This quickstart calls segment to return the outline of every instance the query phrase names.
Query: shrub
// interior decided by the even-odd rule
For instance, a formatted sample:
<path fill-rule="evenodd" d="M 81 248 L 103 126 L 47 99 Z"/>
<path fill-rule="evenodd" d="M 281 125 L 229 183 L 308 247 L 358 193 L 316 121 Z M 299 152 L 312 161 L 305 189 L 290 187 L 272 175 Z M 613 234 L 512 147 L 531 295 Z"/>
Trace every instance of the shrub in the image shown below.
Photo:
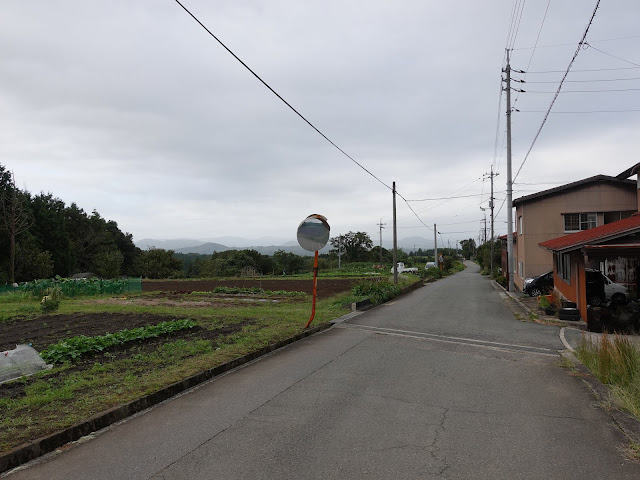
<path fill-rule="evenodd" d="M 507 284 L 507 280 L 505 276 L 500 275 L 496 277 L 496 282 L 500 284 L 501 286 L 506 288 Z"/>
<path fill-rule="evenodd" d="M 57 286 L 53 286 L 48 288 L 45 293 L 41 301 L 41 310 L 45 313 L 49 313 L 57 310 L 59 307 L 62 294 L 61 288 Z"/>
<path fill-rule="evenodd" d="M 381 304 L 399 295 L 401 291 L 400 287 L 384 280 L 383 282 L 363 282 L 356 285 L 352 288 L 352 294 L 354 297 L 369 298 L 373 304 Z"/>
<path fill-rule="evenodd" d="M 426 270 L 426 274 L 437 279 L 442 278 L 443 276 L 442 272 L 437 268 L 435 267 L 431 267 Z"/>

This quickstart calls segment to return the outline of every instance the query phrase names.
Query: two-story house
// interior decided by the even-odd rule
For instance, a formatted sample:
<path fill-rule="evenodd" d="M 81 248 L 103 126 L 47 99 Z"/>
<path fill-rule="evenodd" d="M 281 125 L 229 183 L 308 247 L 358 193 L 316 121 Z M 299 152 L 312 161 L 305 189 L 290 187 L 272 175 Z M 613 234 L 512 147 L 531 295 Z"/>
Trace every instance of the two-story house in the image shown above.
<path fill-rule="evenodd" d="M 585 230 L 627 218 L 637 211 L 636 182 L 628 179 L 622 174 L 617 177 L 598 175 L 516 199 L 514 200 L 516 227 L 514 249 L 514 283 L 519 289 L 523 288 L 524 278 L 533 277 L 551 271 L 553 267 L 553 258 L 551 252 L 538 245 L 542 242 L 568 234 Z"/>

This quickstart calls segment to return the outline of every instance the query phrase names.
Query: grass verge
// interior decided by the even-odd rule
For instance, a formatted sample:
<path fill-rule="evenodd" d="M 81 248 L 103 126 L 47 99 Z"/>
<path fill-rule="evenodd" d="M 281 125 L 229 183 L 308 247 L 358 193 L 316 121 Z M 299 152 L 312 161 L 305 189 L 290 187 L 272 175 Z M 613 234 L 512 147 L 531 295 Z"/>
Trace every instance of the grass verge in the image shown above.
<path fill-rule="evenodd" d="M 627 338 L 618 335 L 610 336 L 605 333 L 600 338 L 598 343 L 587 340 L 583 335 L 582 343 L 576 351 L 576 355 L 580 360 L 602 383 L 607 386 L 611 394 L 611 399 L 621 408 L 629 413 L 638 420 L 640 420 L 640 349 Z"/>

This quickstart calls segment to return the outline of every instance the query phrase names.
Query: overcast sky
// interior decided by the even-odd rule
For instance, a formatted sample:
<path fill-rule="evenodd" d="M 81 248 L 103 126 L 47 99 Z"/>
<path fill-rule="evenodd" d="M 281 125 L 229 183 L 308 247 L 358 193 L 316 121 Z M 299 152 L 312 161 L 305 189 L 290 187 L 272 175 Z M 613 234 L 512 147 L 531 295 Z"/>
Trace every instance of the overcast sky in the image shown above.
<path fill-rule="evenodd" d="M 298 224 L 310 213 L 326 215 L 333 236 L 350 231 L 368 231 L 377 244 L 379 221 L 385 222 L 384 239 L 391 239 L 392 202 L 391 183 L 406 200 L 462 196 L 442 201 L 409 202 L 421 220 L 398 198 L 398 237 L 423 236 L 432 243 L 434 222 L 444 243 L 478 236 L 489 200 L 490 182 L 481 178 L 494 167 L 496 214 L 503 203 L 506 187 L 505 98 L 503 93 L 498 124 L 501 70 L 505 64 L 505 46 L 513 47 L 511 64 L 528 83 L 512 85 L 528 91 L 511 95 L 519 112 L 513 113 L 513 172 L 518 171 L 591 17 L 597 0 L 459 0 L 455 2 L 428 0 L 268 0 L 184 0 L 183 4 L 237 55 L 322 132 L 381 181 L 371 176 L 320 136 L 266 88 L 172 0 L 2 0 L 0 22 L 0 163 L 14 172 L 18 186 L 35 194 L 43 191 L 114 221 L 137 240 L 144 238 L 276 237 L 293 241 Z M 514 198 L 598 174 L 616 175 L 640 160 L 640 3 L 636 0 L 603 0 L 587 36 L 591 48 L 581 49 L 552 112 L 594 112 L 598 113 L 552 113 L 515 182 Z M 495 222 L 496 234 L 506 234 L 506 210 L 503 206 Z"/>

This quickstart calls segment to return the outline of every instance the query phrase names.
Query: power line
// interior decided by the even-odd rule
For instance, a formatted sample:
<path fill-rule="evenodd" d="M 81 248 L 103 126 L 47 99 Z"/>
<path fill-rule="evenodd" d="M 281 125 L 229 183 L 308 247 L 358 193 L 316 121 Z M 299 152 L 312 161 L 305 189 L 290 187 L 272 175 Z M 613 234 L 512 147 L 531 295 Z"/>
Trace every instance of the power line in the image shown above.
<path fill-rule="evenodd" d="M 516 180 L 529 155 L 533 148 L 544 126 L 554 104 L 560 93 L 563 83 L 567 76 L 584 43 L 591 25 L 594 19 L 599 6 L 600 0 L 598 0 L 592 14 L 592 15 L 580 41 L 562 79 L 545 115 L 541 124 L 521 164 L 512 181 Z"/>
<path fill-rule="evenodd" d="M 526 75 L 526 70 L 528 70 L 531 65 L 538 43 L 547 15 L 551 0 L 548 0 L 547 6 L 546 6 L 544 14 L 535 42 L 533 49 L 526 68 L 524 76 L 521 83 L 525 83 Z M 514 106 L 516 105 L 519 98 L 520 92 L 519 92 L 514 101 Z"/>
<path fill-rule="evenodd" d="M 623 109 L 621 110 L 601 110 L 579 111 L 559 111 L 549 112 L 552 114 L 581 114 L 604 113 L 623 113 L 640 112 L 640 109 Z M 520 110 L 519 113 L 541 113 L 546 112 L 543 110 Z"/>
<path fill-rule="evenodd" d="M 515 16 L 512 17 L 512 26 L 511 30 L 512 34 L 510 44 L 511 49 L 515 43 L 518 34 L 526 0 L 515 0 Z M 517 15 L 517 22 L 514 20 Z M 517 11 L 519 7 L 519 12 Z M 517 5 L 520 4 L 520 7 Z"/>
<path fill-rule="evenodd" d="M 581 83 L 602 82 L 628 81 L 633 81 L 640 80 L 640 77 L 630 77 L 628 78 L 602 79 L 582 80 L 566 80 L 565 83 Z M 528 81 L 524 83 L 533 84 L 547 84 L 551 83 L 555 84 L 558 81 Z"/>
<path fill-rule="evenodd" d="M 564 44 L 540 45 L 532 47 L 524 47 L 514 48 L 511 50 L 528 50 L 538 48 L 548 48 L 564 46 L 571 46 L 575 43 L 562 43 Z M 604 42 L 631 39 L 636 38 L 640 38 L 640 35 L 633 35 L 631 36 L 621 37 L 605 39 L 592 40 L 591 42 L 599 43 Z"/>
<path fill-rule="evenodd" d="M 610 68 L 588 69 L 578 69 L 571 71 L 574 73 L 595 72 L 606 71 L 633 70 L 639 68 L 640 66 L 636 67 L 624 67 Z M 559 73 L 564 73 L 566 70 L 548 70 L 546 71 L 528 71 L 527 74 L 538 74 Z"/>
<path fill-rule="evenodd" d="M 242 60 L 213 33 L 192 13 L 178 0 L 175 0 L 178 5 L 190 16 L 212 37 L 229 53 L 251 73 L 256 78 L 277 97 L 305 122 L 346 157 L 388 189 L 392 191 L 392 188 L 367 169 L 348 154 L 330 139 L 306 118 L 288 102 Z"/>
<path fill-rule="evenodd" d="M 409 202 L 418 202 L 429 201 L 444 200 L 453 199 L 464 198 L 475 197 L 484 195 L 484 193 L 480 193 L 482 194 L 473 194 L 456 196 L 442 197 L 432 198 L 418 199 L 406 200 Z"/>
<path fill-rule="evenodd" d="M 586 42 L 585 41 L 585 45 L 589 48 L 593 49 L 603 54 L 619 60 L 633 65 L 639 67 L 640 67 L 640 64 L 627 60 L 612 54 L 606 52 L 593 46 Z"/>
<path fill-rule="evenodd" d="M 629 88 L 625 89 L 612 89 L 590 90 L 565 90 L 560 93 L 596 93 L 615 92 L 638 91 L 640 88 Z M 545 94 L 558 93 L 553 91 L 538 91 L 526 90 L 527 93 Z"/>

